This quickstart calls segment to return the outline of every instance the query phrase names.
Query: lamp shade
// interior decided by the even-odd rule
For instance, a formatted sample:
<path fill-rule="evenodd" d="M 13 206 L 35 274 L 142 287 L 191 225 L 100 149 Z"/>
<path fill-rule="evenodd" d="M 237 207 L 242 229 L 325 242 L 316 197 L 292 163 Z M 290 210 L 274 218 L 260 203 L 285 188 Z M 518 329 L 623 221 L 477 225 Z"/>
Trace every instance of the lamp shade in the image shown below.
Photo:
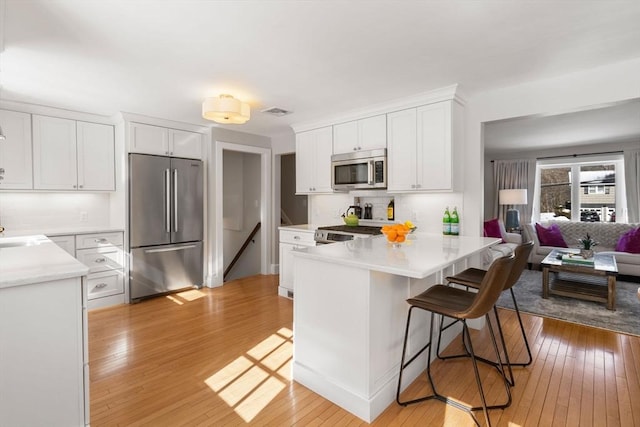
<path fill-rule="evenodd" d="M 527 189 L 504 189 L 499 191 L 499 205 L 527 205 Z"/>
<path fill-rule="evenodd" d="M 250 118 L 250 108 L 248 104 L 244 103 L 230 95 L 223 94 L 217 97 L 206 98 L 202 105 L 202 114 L 203 118 L 219 123 L 226 124 L 245 124 Z"/>

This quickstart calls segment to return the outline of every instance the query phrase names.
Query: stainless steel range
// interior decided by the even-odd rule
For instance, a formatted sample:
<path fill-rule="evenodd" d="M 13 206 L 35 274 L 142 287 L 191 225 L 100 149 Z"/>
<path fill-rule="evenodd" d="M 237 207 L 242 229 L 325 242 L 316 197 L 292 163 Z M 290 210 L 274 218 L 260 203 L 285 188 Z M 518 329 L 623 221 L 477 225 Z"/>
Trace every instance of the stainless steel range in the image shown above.
<path fill-rule="evenodd" d="M 377 226 L 356 226 L 338 225 L 336 226 L 327 226 L 318 228 L 315 233 L 315 241 L 319 244 L 335 243 L 336 242 L 353 240 L 359 238 L 366 238 L 381 234 L 381 227 Z"/>

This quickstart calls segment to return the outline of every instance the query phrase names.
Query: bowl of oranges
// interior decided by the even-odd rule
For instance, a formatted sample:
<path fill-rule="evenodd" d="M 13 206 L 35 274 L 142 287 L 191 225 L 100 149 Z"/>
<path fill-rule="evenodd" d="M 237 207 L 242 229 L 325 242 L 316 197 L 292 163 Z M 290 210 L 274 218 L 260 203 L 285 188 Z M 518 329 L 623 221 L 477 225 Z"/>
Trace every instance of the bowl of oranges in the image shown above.
<path fill-rule="evenodd" d="M 388 242 L 393 244 L 396 248 L 407 241 L 407 235 L 414 231 L 416 228 L 409 220 L 404 223 L 400 223 L 391 225 L 386 225 L 381 228 L 381 232 L 386 236 Z"/>

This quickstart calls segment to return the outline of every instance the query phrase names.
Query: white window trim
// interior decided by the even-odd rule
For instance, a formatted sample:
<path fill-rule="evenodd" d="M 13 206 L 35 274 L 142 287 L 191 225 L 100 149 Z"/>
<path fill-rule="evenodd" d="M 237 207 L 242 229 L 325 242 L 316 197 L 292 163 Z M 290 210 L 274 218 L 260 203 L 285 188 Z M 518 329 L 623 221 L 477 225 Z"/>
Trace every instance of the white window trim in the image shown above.
<path fill-rule="evenodd" d="M 541 159 L 536 162 L 535 184 L 533 201 L 532 218 L 533 222 L 540 222 L 540 197 L 541 169 L 550 168 L 569 167 L 571 170 L 570 183 L 579 182 L 580 166 L 606 163 L 615 164 L 616 180 L 615 190 L 616 208 L 616 222 L 627 223 L 626 192 L 624 172 L 624 159 L 623 154 L 607 154 L 605 155 L 595 155 L 575 157 L 568 157 L 548 159 Z M 580 218 L 580 209 L 578 203 L 573 203 L 574 200 L 579 200 L 580 185 L 572 185 L 571 204 L 571 218 Z"/>

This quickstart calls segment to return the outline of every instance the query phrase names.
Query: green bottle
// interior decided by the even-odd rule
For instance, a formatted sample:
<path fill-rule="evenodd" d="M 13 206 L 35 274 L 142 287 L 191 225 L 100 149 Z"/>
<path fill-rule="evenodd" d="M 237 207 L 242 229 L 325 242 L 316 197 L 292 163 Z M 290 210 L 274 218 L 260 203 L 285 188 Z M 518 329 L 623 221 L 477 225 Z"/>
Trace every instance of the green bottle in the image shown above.
<path fill-rule="evenodd" d="M 444 214 L 443 219 L 443 235 L 450 235 L 451 233 L 451 215 L 450 215 L 448 207 L 447 207 Z"/>
<path fill-rule="evenodd" d="M 451 215 L 451 219 L 450 220 L 451 224 L 450 229 L 450 234 L 453 235 L 459 235 L 459 218 L 457 210 L 457 207 L 454 207 L 454 209 Z"/>

